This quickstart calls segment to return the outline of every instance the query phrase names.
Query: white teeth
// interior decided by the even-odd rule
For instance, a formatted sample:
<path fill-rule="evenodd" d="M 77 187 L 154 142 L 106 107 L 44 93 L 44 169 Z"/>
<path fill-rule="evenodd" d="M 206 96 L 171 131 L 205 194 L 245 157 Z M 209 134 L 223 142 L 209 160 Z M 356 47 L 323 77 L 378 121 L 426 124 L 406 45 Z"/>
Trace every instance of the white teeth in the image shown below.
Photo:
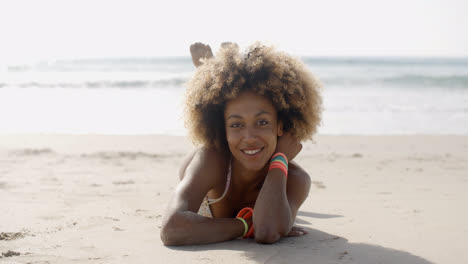
<path fill-rule="evenodd" d="M 255 150 L 244 150 L 245 153 L 251 155 L 252 155 L 260 151 L 261 149 L 262 148 Z"/>

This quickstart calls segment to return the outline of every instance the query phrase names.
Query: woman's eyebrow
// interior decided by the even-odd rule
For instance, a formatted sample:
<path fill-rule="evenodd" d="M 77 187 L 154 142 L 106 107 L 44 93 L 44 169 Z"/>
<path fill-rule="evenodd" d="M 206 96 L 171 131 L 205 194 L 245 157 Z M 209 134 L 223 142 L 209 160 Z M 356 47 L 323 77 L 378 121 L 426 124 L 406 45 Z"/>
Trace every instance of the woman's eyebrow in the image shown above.
<path fill-rule="evenodd" d="M 232 115 L 228 116 L 227 120 L 233 118 L 237 118 L 241 119 L 242 117 L 239 115 Z"/>
<path fill-rule="evenodd" d="M 255 117 L 262 115 L 262 114 L 273 115 L 271 113 L 263 110 L 261 111 L 255 115 L 257 116 Z"/>
<path fill-rule="evenodd" d="M 264 114 L 271 115 L 272 115 L 271 113 L 263 110 L 259 112 L 254 116 L 257 117 Z M 237 118 L 242 119 L 242 116 L 235 114 L 228 116 L 227 120 L 233 118 Z"/>

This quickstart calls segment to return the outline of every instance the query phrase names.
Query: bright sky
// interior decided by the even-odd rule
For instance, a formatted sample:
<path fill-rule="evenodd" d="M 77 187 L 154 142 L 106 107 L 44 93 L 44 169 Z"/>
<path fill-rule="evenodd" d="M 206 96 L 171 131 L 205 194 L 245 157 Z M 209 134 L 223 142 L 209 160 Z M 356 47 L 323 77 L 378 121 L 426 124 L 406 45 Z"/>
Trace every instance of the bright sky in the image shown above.
<path fill-rule="evenodd" d="M 184 1 L 143 1 L 135 0 L 123 1 L 83 0 L 77 1 L 55 0 L 0 0 L 0 61 L 32 60 L 37 59 L 124 56 L 188 56 L 188 46 L 195 41 L 206 42 L 216 49 L 222 41 L 236 41 L 243 47 L 258 40 L 267 42 L 296 55 L 335 56 L 468 56 L 468 1 L 460 0 L 368 0 L 340 1 L 334 0 L 300 1 L 293 0 L 283 1 L 262 0 L 250 1 L 239 0 L 219 1 L 188 0 Z"/>

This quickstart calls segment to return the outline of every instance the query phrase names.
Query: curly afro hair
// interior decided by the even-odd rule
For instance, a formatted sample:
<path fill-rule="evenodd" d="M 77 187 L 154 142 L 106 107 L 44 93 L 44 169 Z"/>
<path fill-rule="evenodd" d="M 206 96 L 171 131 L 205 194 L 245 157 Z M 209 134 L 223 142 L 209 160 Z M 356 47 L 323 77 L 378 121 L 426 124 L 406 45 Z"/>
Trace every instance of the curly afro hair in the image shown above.
<path fill-rule="evenodd" d="M 223 150 L 227 149 L 224 118 L 224 110 L 226 102 L 238 96 L 241 92 L 252 91 L 264 96 L 270 100 L 277 111 L 279 120 L 283 121 L 284 131 L 289 131 L 301 141 L 311 139 L 321 121 L 322 101 L 320 92 L 321 84 L 307 69 L 301 61 L 283 52 L 276 51 L 273 47 L 267 47 L 258 42 L 247 49 L 247 53 L 240 53 L 237 45 L 233 44 L 222 47 L 215 57 L 205 60 L 203 64 L 198 67 L 193 77 L 189 82 L 185 97 L 185 124 L 194 143 L 200 143 L 205 146 L 212 146 Z"/>

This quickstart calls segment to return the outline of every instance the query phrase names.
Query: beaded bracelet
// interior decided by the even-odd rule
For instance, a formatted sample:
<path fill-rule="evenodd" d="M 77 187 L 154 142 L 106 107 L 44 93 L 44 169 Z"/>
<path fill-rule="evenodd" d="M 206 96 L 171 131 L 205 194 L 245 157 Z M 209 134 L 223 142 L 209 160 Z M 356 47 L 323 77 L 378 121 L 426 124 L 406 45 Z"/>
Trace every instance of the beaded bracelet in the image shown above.
<path fill-rule="evenodd" d="M 285 175 L 286 179 L 288 175 L 288 161 L 286 156 L 282 153 L 279 152 L 275 154 L 272 157 L 269 168 L 269 171 L 275 168 L 277 168 L 283 171 Z"/>

